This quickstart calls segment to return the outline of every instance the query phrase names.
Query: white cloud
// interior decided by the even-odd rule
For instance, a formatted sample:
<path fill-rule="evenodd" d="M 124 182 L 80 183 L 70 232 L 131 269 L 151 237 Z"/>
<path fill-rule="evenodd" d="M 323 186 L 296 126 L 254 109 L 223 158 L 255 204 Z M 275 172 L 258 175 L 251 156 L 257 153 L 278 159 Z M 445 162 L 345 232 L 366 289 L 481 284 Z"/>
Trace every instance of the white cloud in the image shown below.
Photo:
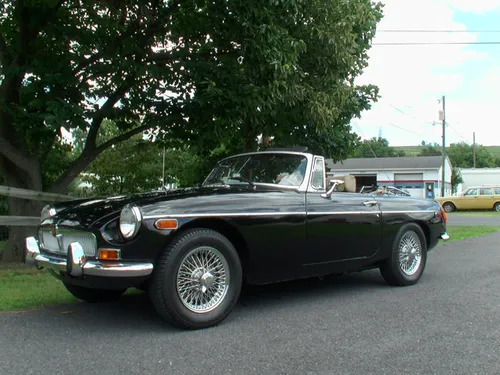
<path fill-rule="evenodd" d="M 383 30 L 466 30 L 466 25 L 454 21 L 455 9 L 477 13 L 500 7 L 500 0 L 421 0 L 417 1 L 385 0 L 384 17 L 378 27 L 377 35 L 370 53 L 369 66 L 357 83 L 374 83 L 380 88 L 381 99 L 371 110 L 363 113 L 359 126 L 364 135 L 369 137 L 377 136 L 379 128 L 392 145 L 417 145 L 423 140 L 441 143 L 441 127 L 430 125 L 434 121 L 438 121 L 439 105 L 437 100 L 445 94 L 447 98 L 447 119 L 453 127 L 462 137 L 452 131 L 447 137 L 448 143 L 461 141 L 472 133 L 471 128 L 477 129 L 477 138 L 485 144 L 500 144 L 500 132 L 495 139 L 487 129 L 489 116 L 493 113 L 500 114 L 497 109 L 500 96 L 492 89 L 490 96 L 479 99 L 474 92 L 464 93 L 470 71 L 466 69 L 465 64 L 475 61 L 485 65 L 489 62 L 487 54 L 476 52 L 468 45 L 412 45 L 408 46 L 376 45 L 382 43 L 438 42 L 474 42 L 479 35 L 472 33 L 419 33 L 385 32 Z M 500 77 L 500 69 L 495 76 Z M 479 82 L 477 89 L 482 89 Z"/>
<path fill-rule="evenodd" d="M 486 12 L 495 10 L 496 11 L 500 10 L 500 0 L 448 0 L 447 3 L 454 9 L 466 12 L 481 14 Z"/>

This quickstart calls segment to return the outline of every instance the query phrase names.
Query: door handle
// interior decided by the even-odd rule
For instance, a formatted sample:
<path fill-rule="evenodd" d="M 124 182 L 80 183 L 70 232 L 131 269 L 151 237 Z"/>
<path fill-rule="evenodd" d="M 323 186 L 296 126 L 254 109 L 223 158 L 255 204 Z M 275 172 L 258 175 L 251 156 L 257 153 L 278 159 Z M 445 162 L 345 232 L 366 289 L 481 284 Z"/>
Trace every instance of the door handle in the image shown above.
<path fill-rule="evenodd" d="M 368 207 L 371 207 L 377 205 L 377 201 L 375 200 L 370 200 L 372 201 L 367 201 L 363 202 L 363 206 L 364 205 Z"/>

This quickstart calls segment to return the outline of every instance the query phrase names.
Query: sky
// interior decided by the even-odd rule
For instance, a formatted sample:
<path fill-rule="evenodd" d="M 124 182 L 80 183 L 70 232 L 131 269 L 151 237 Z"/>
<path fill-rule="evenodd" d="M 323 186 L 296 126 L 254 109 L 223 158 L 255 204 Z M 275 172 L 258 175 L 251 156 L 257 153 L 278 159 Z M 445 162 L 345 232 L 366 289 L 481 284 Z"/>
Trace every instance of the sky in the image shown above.
<path fill-rule="evenodd" d="M 476 143 L 487 146 L 500 145 L 500 0 L 381 0 L 384 5 L 384 17 L 377 27 L 377 33 L 370 51 L 369 66 L 358 80 L 359 84 L 376 84 L 379 88 L 381 97 L 370 110 L 362 113 L 362 119 L 353 121 L 353 130 L 363 138 L 377 137 L 381 133 L 391 146 L 419 145 L 422 141 L 442 143 L 442 128 L 439 115 L 442 105 L 439 100 L 445 95 L 446 122 L 446 145 L 463 141 L 472 144 L 475 131 Z M 410 42 L 498 42 L 498 44 L 482 45 L 475 44 L 455 45 L 375 45 L 381 43 L 405 43 Z M 401 30 L 455 30 L 462 32 L 402 32 Z M 386 30 L 400 30 L 395 33 Z"/>

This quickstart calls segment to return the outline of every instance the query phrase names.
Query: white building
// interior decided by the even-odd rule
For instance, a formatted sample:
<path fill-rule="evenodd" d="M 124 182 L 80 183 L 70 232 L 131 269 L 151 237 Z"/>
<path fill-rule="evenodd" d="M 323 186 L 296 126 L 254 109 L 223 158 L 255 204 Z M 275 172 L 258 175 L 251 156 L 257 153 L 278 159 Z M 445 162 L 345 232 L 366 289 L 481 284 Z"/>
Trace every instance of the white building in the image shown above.
<path fill-rule="evenodd" d="M 460 192 L 471 186 L 486 185 L 500 185 L 500 168 L 459 168 L 461 175 L 464 182 L 458 186 L 458 192 Z"/>
<path fill-rule="evenodd" d="M 335 163 L 330 159 L 326 160 L 327 172 L 327 176 L 331 177 L 347 175 L 354 175 L 356 179 L 357 191 L 363 186 L 380 185 L 392 186 L 407 190 L 413 197 L 424 197 L 426 187 L 431 186 L 434 190 L 434 196 L 439 198 L 441 187 L 441 172 L 442 160 L 441 156 L 416 156 L 413 157 L 358 158 L 347 159 L 342 162 Z M 445 170 L 445 195 L 451 195 L 451 173 L 452 167 L 448 157 L 446 157 Z"/>

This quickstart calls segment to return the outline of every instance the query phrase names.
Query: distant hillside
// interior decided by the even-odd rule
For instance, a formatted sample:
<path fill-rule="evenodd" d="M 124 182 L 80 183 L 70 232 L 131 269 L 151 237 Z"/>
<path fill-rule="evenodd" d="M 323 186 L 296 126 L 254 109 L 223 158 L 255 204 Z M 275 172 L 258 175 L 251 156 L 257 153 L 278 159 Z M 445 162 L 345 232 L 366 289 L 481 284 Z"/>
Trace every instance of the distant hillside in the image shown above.
<path fill-rule="evenodd" d="M 395 146 L 391 148 L 398 150 L 402 150 L 405 152 L 406 156 L 417 156 L 420 152 L 423 147 L 421 146 Z M 484 146 L 491 154 L 496 156 L 500 156 L 500 146 Z"/>

